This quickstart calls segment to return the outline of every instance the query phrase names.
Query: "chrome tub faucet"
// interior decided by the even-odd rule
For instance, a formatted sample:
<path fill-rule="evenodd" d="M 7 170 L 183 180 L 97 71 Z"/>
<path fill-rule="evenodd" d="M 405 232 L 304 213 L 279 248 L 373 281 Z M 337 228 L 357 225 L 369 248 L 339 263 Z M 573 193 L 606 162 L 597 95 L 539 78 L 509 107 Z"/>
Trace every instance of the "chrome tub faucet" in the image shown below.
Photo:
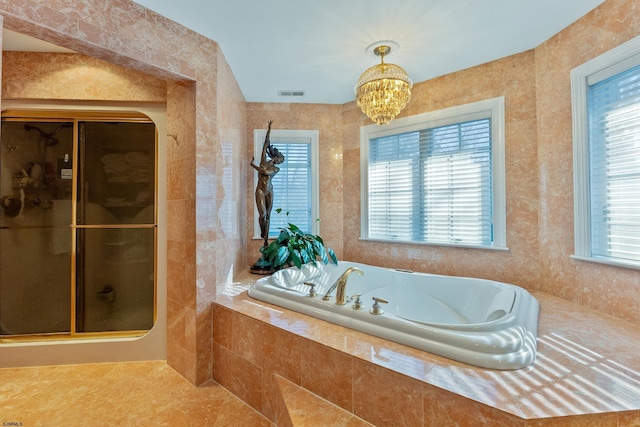
<path fill-rule="evenodd" d="M 332 292 L 337 289 L 336 296 L 336 305 L 342 305 L 346 304 L 347 300 L 346 295 L 346 291 L 347 281 L 350 274 L 354 272 L 360 276 L 364 276 L 364 272 L 360 269 L 356 267 L 349 267 L 336 281 L 328 290 L 325 294 L 322 299 L 325 301 L 329 301 Z"/>

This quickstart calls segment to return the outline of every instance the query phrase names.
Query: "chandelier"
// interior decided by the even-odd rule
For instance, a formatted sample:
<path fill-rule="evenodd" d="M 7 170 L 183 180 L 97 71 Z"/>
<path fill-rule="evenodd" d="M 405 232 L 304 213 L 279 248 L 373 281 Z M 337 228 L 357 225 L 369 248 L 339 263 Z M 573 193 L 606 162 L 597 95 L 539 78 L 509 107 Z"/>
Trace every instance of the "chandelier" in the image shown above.
<path fill-rule="evenodd" d="M 362 73 L 355 88 L 356 103 L 366 115 L 379 125 L 387 124 L 396 117 L 407 104 L 411 97 L 412 82 L 405 71 L 399 65 L 384 63 L 384 56 L 391 52 L 391 47 L 386 45 L 379 45 L 372 52 L 381 58 L 381 63 L 371 67 Z"/>

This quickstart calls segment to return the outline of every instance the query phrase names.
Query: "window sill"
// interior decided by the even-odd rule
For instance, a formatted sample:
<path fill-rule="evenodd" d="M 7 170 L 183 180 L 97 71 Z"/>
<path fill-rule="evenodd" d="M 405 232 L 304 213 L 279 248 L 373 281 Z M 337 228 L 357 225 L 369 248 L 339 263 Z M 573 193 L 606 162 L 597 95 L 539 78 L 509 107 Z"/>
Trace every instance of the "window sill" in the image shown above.
<path fill-rule="evenodd" d="M 407 241 L 401 240 L 384 239 L 376 238 L 360 237 L 360 241 L 367 241 L 388 243 L 401 244 L 406 244 L 426 246 L 445 247 L 475 249 L 490 250 L 509 251 L 509 248 L 505 246 L 481 246 L 475 245 L 453 244 L 430 242 Z"/>
<path fill-rule="evenodd" d="M 571 255 L 570 258 L 581 261 L 591 262 L 601 264 L 619 267 L 629 268 L 633 269 L 640 270 L 640 262 L 628 261 L 610 259 L 584 256 L 576 255 Z"/>

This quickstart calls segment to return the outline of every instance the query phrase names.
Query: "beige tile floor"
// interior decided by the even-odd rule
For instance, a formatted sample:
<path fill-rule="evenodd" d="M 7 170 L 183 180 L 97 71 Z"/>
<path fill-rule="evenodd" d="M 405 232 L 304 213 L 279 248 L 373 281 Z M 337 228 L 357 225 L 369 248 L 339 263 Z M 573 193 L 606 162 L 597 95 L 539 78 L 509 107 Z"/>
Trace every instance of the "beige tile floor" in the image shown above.
<path fill-rule="evenodd" d="M 163 361 L 144 362 L 134 362 L 0 369 L 0 426 L 55 426 L 74 427 L 111 426 L 234 427 L 273 427 L 272 423 L 213 381 L 201 387 L 194 387 Z"/>

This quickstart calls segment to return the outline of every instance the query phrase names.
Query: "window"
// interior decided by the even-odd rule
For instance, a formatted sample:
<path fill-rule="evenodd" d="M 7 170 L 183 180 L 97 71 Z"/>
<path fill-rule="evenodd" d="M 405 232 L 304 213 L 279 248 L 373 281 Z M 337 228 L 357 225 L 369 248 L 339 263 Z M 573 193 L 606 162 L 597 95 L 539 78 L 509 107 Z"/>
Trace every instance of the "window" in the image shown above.
<path fill-rule="evenodd" d="M 640 36 L 572 70 L 574 174 L 575 258 L 611 264 L 640 268 Z"/>
<path fill-rule="evenodd" d="M 385 127 L 370 125 L 361 128 L 362 202 L 362 237 L 366 239 L 489 248 L 506 248 L 504 164 L 504 99 L 501 97 L 396 120 Z"/>
<path fill-rule="evenodd" d="M 289 223 L 293 223 L 306 233 L 319 234 L 319 225 L 317 220 L 319 216 L 318 149 L 318 131 L 314 130 L 305 131 L 272 129 L 270 136 L 270 142 L 285 156 L 285 161 L 277 166 L 281 169 L 272 179 L 273 191 L 273 205 L 269 230 L 269 238 L 275 238 L 280 233 L 280 229 Z M 259 162 L 266 133 L 266 129 L 254 130 L 254 141 L 255 163 Z M 254 237 L 259 239 L 260 233 L 257 209 L 254 201 Z M 257 182 L 257 172 L 254 177 L 254 189 Z M 276 212 L 277 208 L 283 210 L 280 214 Z"/>

